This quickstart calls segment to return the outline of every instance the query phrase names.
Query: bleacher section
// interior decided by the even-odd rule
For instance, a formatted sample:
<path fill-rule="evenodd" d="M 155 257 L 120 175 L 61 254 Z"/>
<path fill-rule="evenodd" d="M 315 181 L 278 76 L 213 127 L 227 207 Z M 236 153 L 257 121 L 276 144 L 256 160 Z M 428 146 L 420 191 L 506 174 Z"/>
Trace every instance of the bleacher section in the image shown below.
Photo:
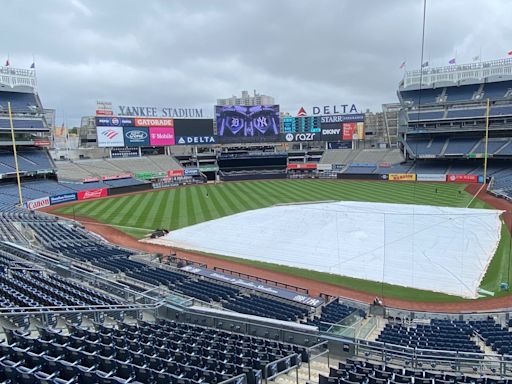
<path fill-rule="evenodd" d="M 174 169 L 181 169 L 181 166 L 172 157 L 163 155 L 158 155 L 138 158 L 79 160 L 71 162 L 67 161 L 56 161 L 59 178 L 66 180 L 80 180 L 90 178 L 106 176 L 113 176 L 126 173 L 151 172 L 164 172 Z"/>
<path fill-rule="evenodd" d="M 340 362 L 337 368 L 331 368 L 329 376 L 319 375 L 319 384 L 346 384 L 359 383 L 378 384 L 399 383 L 430 384 L 482 383 L 489 384 L 506 384 L 509 382 L 506 378 L 494 377 L 488 377 L 477 375 L 454 373 L 456 372 L 444 372 L 432 370 L 406 368 L 384 364 L 379 362 L 375 362 L 347 359 L 346 362 Z"/>
<path fill-rule="evenodd" d="M 0 94 L 0 112 L 7 113 L 8 109 L 8 102 L 12 103 L 11 104 L 11 109 L 14 114 L 33 114 L 39 111 L 40 113 L 40 106 L 36 97 L 35 93 L 15 92 L 8 92 L 2 91 Z"/>
<path fill-rule="evenodd" d="M 81 229 L 70 226 L 58 221 L 33 221 L 30 217 L 20 223 L 24 228 L 34 234 L 35 240 L 50 251 L 106 269 L 115 273 L 123 273 L 128 276 L 156 286 L 166 286 L 169 290 L 190 296 L 206 302 L 214 302 L 221 303 L 223 307 L 245 313 L 288 321 L 297 321 L 308 314 L 308 307 L 254 295 L 246 296 L 237 288 L 193 277 L 185 274 L 180 271 L 160 268 L 137 261 L 128 259 L 133 253 L 123 249 L 114 247 L 98 242 Z"/>
<path fill-rule="evenodd" d="M 448 351 L 455 351 L 475 353 L 482 353 L 481 349 L 470 339 L 474 332 L 470 325 L 463 321 L 438 320 L 434 319 L 428 324 L 419 324 L 410 327 L 400 324 L 387 324 L 376 340 L 385 343 L 414 348 Z"/>
<path fill-rule="evenodd" d="M 17 153 L 18 157 L 18 165 L 20 172 L 32 172 L 44 170 L 52 170 L 55 168 L 46 150 L 24 148 L 22 149 L 18 149 Z M 14 157 L 12 150 L 0 149 L 0 173 L 15 173 L 16 169 Z"/>
<path fill-rule="evenodd" d="M 488 319 L 484 320 L 473 320 L 469 322 L 471 326 L 484 341 L 486 345 L 492 348 L 492 350 L 500 354 L 510 354 L 512 351 L 512 333 L 510 333 L 508 329 L 496 323 L 494 319 Z M 512 322 L 509 319 L 508 326 L 509 328 Z"/>
<path fill-rule="evenodd" d="M 93 331 L 69 325 L 66 333 L 57 330 L 42 328 L 37 337 L 14 331 L 7 332 L 7 341 L 0 345 L 3 355 L 0 365 L 0 380 L 14 380 L 14 382 L 28 383 L 45 381 L 63 383 L 79 382 L 84 383 L 175 383 L 180 384 L 219 383 L 241 374 L 246 374 L 250 384 L 260 383 L 265 365 L 283 359 L 272 368 L 276 373 L 307 360 L 306 348 L 287 343 L 279 343 L 264 339 L 192 325 L 160 320 L 156 323 L 140 322 L 136 326 L 119 322 L 116 327 L 98 326 L 97 330 Z"/>
<path fill-rule="evenodd" d="M 251 295 L 249 296 L 239 296 L 223 304 L 224 307 L 240 313 L 244 313 L 257 316 L 261 316 L 286 321 L 296 321 L 301 319 L 308 314 L 308 309 L 305 307 L 298 307 L 297 305 L 285 303 L 284 302 L 265 297 Z"/>
<path fill-rule="evenodd" d="M 404 160 L 401 152 L 396 149 L 388 150 L 390 149 L 364 149 L 360 150 L 338 149 L 336 150 L 326 150 L 321 158 L 320 163 L 325 164 L 336 164 L 349 165 L 352 163 L 372 163 L 376 165 L 379 163 L 387 163 L 394 164 L 402 162 Z"/>
<path fill-rule="evenodd" d="M 322 307 L 320 317 L 316 316 L 312 319 L 307 320 L 306 324 L 311 325 L 317 326 L 321 331 L 326 331 L 333 326 L 331 325 L 337 324 L 341 322 L 351 315 L 356 314 L 362 317 L 366 317 L 365 312 L 361 310 L 346 304 L 342 303 L 339 298 L 332 301 L 328 304 Z"/>

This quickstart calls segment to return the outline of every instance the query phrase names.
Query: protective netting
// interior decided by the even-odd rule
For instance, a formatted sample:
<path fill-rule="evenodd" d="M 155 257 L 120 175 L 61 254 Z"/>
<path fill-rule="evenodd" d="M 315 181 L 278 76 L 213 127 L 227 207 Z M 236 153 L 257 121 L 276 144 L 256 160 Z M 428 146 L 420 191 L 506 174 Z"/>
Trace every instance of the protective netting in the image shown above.
<path fill-rule="evenodd" d="M 477 297 L 477 289 L 496 250 L 500 239 L 501 222 L 499 217 L 502 212 L 496 210 L 356 202 L 325 203 L 277 206 L 242 213 L 202 223 L 174 231 L 155 241 L 182 248 L 273 263 L 404 286 L 446 293 L 471 298 Z"/>

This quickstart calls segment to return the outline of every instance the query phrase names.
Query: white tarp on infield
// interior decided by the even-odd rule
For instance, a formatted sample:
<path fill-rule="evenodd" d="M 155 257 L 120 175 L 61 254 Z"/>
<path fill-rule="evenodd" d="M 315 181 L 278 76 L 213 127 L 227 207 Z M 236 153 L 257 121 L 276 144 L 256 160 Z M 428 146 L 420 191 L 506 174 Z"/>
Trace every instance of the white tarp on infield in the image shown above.
<path fill-rule="evenodd" d="M 491 259 L 497 248 L 500 237 L 501 222 L 499 216 L 502 211 L 492 210 L 358 202 L 335 202 L 278 206 L 245 212 L 180 229 L 152 242 L 217 254 L 262 261 L 405 286 L 473 298 L 477 297 L 477 289 Z"/>

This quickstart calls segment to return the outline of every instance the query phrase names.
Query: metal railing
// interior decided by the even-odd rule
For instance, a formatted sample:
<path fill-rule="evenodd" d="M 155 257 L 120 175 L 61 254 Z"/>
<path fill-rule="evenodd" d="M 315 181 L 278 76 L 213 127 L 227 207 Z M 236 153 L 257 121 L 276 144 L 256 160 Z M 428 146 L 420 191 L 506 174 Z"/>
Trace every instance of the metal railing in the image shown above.
<path fill-rule="evenodd" d="M 330 366 L 330 353 L 328 347 L 328 341 L 326 340 L 324 341 L 319 343 L 309 348 L 308 349 L 308 380 L 311 380 L 311 365 L 312 361 L 321 357 L 325 355 L 327 355 L 327 364 L 329 368 Z M 318 353 L 319 354 L 313 355 L 312 352 L 313 350 L 318 349 L 320 350 L 323 347 L 325 347 L 325 350 Z"/>
<path fill-rule="evenodd" d="M 295 368 L 296 374 L 296 383 L 299 384 L 298 368 L 299 370 L 299 358 L 300 358 L 298 354 L 291 354 L 293 355 L 286 356 L 282 358 L 272 362 L 266 364 L 263 370 L 263 377 L 265 384 L 268 384 L 268 381 L 274 379 L 291 371 Z M 272 367 L 276 367 L 276 371 L 280 362 L 286 362 L 291 364 L 292 358 L 295 358 L 296 364 L 292 366 L 291 365 L 284 370 L 275 373 L 270 376 L 268 376 L 269 371 L 268 370 Z"/>
<path fill-rule="evenodd" d="M 247 384 L 248 382 L 246 374 L 241 374 L 239 375 L 221 382 L 218 384 L 228 384 L 232 383 L 239 384 Z"/>
<path fill-rule="evenodd" d="M 374 361 L 380 361 L 386 364 L 396 364 L 414 369 L 433 369 L 441 371 L 450 371 L 466 373 L 474 373 L 494 375 L 506 375 L 512 372 L 512 355 L 503 355 L 442 350 L 431 350 L 407 347 L 378 342 L 371 342 L 360 340 L 354 341 L 355 352 L 355 356 Z"/>

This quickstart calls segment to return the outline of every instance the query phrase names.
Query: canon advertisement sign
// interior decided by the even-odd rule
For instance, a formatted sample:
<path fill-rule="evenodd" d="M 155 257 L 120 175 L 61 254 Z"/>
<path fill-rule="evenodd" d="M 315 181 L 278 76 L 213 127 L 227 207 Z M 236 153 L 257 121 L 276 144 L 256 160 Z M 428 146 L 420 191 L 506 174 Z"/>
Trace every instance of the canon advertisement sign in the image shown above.
<path fill-rule="evenodd" d="M 50 197 L 45 197 L 41 198 L 32 200 L 26 202 L 26 208 L 30 210 L 33 210 L 50 206 Z"/>

